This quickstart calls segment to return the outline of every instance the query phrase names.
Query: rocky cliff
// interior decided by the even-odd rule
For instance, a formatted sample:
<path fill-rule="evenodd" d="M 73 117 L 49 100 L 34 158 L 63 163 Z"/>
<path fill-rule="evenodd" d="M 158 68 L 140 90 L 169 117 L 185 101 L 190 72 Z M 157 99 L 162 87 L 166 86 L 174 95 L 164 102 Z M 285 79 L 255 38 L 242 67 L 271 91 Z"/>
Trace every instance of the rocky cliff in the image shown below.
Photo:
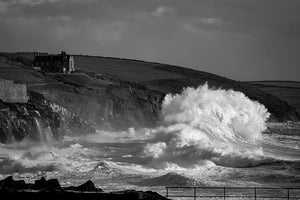
<path fill-rule="evenodd" d="M 30 101 L 27 103 L 10 103 L 4 102 L 0 100 L 0 143 L 9 143 L 17 141 L 21 141 L 25 139 L 42 142 L 48 142 L 51 140 L 57 140 L 61 138 L 66 134 L 85 134 L 89 132 L 94 132 L 95 130 L 85 123 L 79 120 L 76 116 L 60 112 L 59 112 L 54 108 L 54 104 L 48 101 L 40 94 L 34 92 L 30 92 L 29 95 Z"/>

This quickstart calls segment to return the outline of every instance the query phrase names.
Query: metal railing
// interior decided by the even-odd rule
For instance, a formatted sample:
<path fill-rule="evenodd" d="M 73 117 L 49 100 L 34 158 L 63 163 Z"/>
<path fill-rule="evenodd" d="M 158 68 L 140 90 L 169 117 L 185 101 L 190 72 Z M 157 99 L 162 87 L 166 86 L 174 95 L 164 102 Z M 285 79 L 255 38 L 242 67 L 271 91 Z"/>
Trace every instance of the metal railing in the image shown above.
<path fill-rule="evenodd" d="M 193 200 L 200 199 L 225 199 L 229 200 L 232 199 L 256 199 L 254 200 L 262 199 L 266 200 L 267 199 L 281 199 L 296 200 L 300 200 L 300 188 L 282 188 L 260 187 L 166 187 L 166 198 L 174 198 L 195 199 Z"/>

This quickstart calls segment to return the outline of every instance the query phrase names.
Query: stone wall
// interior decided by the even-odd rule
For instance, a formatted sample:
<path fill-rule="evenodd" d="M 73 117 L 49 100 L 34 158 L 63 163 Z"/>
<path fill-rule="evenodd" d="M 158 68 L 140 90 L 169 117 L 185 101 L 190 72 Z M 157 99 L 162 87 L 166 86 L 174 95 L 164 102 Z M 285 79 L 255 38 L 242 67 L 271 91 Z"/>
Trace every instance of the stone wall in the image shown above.
<path fill-rule="evenodd" d="M 28 102 L 27 89 L 25 84 L 14 84 L 14 82 L 10 80 L 8 80 L 0 79 L 0 99 L 5 102 L 10 102 L 14 103 L 15 102 L 26 103 Z"/>

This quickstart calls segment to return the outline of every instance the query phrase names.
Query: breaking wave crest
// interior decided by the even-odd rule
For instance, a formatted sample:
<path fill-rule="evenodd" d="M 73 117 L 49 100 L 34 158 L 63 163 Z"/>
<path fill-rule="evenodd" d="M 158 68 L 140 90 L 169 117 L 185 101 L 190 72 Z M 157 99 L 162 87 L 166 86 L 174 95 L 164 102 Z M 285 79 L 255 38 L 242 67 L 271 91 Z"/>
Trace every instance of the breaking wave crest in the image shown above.
<path fill-rule="evenodd" d="M 266 128 L 265 123 L 270 115 L 266 108 L 258 102 L 251 100 L 241 92 L 231 90 L 217 89 L 210 89 L 206 84 L 197 88 L 185 88 L 181 94 L 174 95 L 168 94 L 165 98 L 162 105 L 162 126 L 151 131 L 156 136 L 143 148 L 143 154 L 144 158 L 150 159 L 149 165 L 158 168 L 164 168 L 172 163 L 181 167 L 188 167 L 200 165 L 206 160 L 211 161 L 218 165 L 226 166 L 241 167 L 254 166 L 267 161 L 260 144 L 262 140 L 262 133 Z"/>

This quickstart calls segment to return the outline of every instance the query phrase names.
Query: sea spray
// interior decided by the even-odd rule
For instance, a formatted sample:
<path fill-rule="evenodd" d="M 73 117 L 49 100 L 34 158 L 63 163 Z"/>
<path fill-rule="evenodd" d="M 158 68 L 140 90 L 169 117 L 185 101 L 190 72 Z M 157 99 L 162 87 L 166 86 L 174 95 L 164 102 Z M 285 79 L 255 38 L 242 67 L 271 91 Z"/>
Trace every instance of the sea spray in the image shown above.
<path fill-rule="evenodd" d="M 258 144 L 262 137 L 261 132 L 266 129 L 265 122 L 270 116 L 267 110 L 262 104 L 251 100 L 241 92 L 231 90 L 217 89 L 210 89 L 207 84 L 196 88 L 185 88 L 181 94 L 174 95 L 168 94 L 163 101 L 161 114 L 162 120 L 162 126 L 152 131 L 155 135 L 151 142 L 146 145 L 143 154 L 144 157 L 152 160 L 148 163 L 154 167 L 163 167 L 170 163 L 185 167 L 190 167 L 202 163 L 203 160 L 209 160 L 214 162 L 219 165 L 241 167 L 255 165 L 259 163 L 263 156 L 262 147 Z"/>
<path fill-rule="evenodd" d="M 70 171 L 83 172 L 88 171 L 93 169 L 97 163 L 93 160 L 89 160 L 88 157 L 97 154 L 92 149 L 88 149 L 77 143 L 69 145 L 69 144 L 55 146 L 54 143 L 28 143 L 26 148 L 23 143 L 21 148 L 19 147 L 19 143 L 17 143 L 9 146 L 10 150 L 6 152 L 7 156 L 3 159 L 0 159 L 0 174 L 23 173 L 34 173 L 43 171 L 50 172 L 58 170 Z M 4 149 L 0 147 L 0 153 L 2 150 L 2 154 Z"/>
<path fill-rule="evenodd" d="M 36 127 L 36 131 L 38 135 L 38 138 L 40 142 L 45 142 L 45 143 L 49 142 L 53 139 L 53 135 L 50 127 L 49 126 L 45 127 L 42 126 L 39 120 L 40 119 L 34 118 L 35 123 Z"/>

